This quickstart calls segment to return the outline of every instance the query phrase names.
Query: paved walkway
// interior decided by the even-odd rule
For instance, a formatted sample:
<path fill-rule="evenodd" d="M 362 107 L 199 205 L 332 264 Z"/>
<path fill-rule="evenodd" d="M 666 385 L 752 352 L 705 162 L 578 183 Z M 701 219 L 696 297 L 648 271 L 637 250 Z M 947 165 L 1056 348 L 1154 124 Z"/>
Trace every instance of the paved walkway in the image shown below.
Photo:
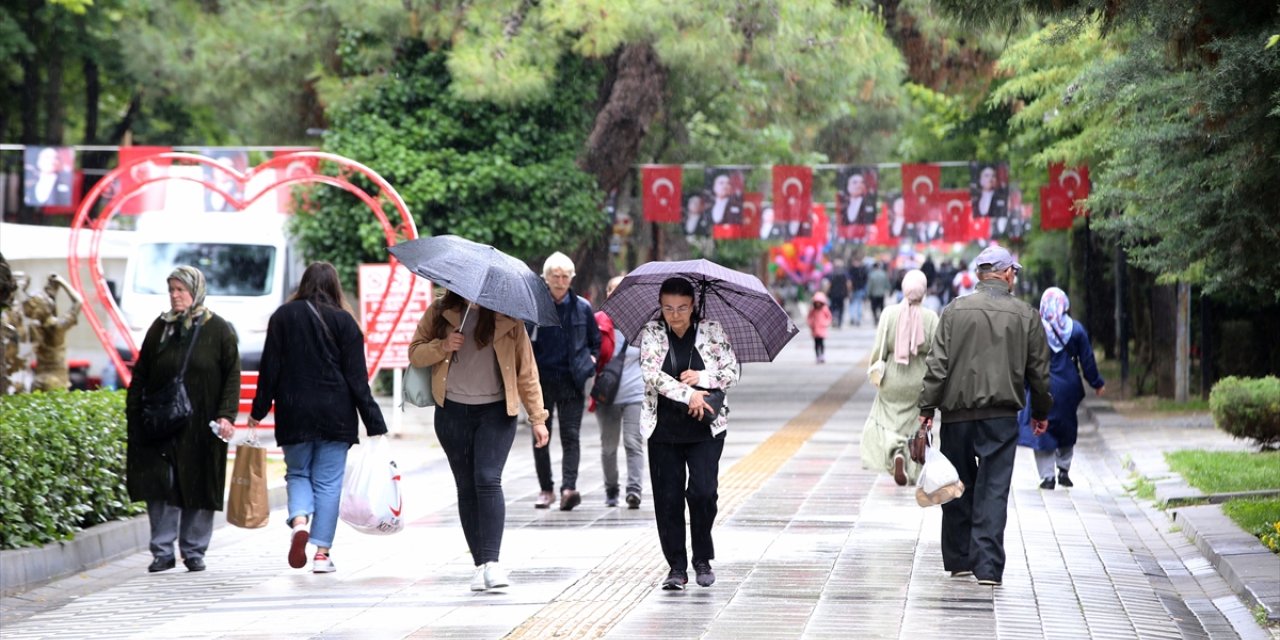
<path fill-rule="evenodd" d="M 581 482 L 585 503 L 571 512 L 532 509 L 537 490 L 527 433 L 522 428 L 503 479 L 509 502 L 502 561 L 511 570 L 512 588 L 482 593 L 467 590 L 472 568 L 457 520 L 452 480 L 422 412 L 407 418 L 402 443 L 409 527 L 399 535 L 370 538 L 341 525 L 333 556 L 339 572 L 322 576 L 287 568 L 283 513 L 272 514 L 278 524 L 259 530 L 218 529 L 203 572 L 147 574 L 145 552 L 4 601 L 0 638 L 553 638 L 921 638 L 1270 638 L 1197 550 L 1172 528 L 1166 514 L 1132 498 L 1124 489 L 1129 473 L 1093 430 L 1084 432 L 1073 470 L 1075 489 L 1041 492 L 1028 452 L 1018 454 L 1006 541 L 1009 559 L 1002 588 L 981 587 L 971 579 L 951 579 L 942 571 L 939 547 L 940 509 L 922 509 L 885 474 L 861 470 L 857 442 L 875 390 L 864 383 L 862 362 L 871 345 L 871 327 L 832 332 L 826 365 L 815 365 L 805 332 L 774 363 L 748 365 L 732 398 L 734 410 L 722 464 L 715 586 L 668 593 L 655 588 L 665 574 L 647 495 L 641 510 L 604 507 L 597 430 L 593 417 L 584 421 Z"/>

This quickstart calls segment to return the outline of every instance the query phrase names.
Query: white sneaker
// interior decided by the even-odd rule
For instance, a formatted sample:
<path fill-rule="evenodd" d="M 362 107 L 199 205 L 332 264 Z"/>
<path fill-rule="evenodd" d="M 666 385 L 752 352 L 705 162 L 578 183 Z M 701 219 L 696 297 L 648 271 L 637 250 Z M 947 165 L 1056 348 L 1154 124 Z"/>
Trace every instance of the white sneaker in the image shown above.
<path fill-rule="evenodd" d="M 318 553 L 313 557 L 313 573 L 330 573 L 336 571 L 336 567 L 328 554 Z"/>
<path fill-rule="evenodd" d="M 502 569 L 496 560 L 484 564 L 484 581 L 486 588 L 504 588 L 509 586 L 510 582 L 506 571 Z"/>
<path fill-rule="evenodd" d="M 486 569 L 485 565 L 477 565 L 475 568 L 475 572 L 471 581 L 470 588 L 473 591 L 484 591 L 488 588 L 486 582 Z"/>

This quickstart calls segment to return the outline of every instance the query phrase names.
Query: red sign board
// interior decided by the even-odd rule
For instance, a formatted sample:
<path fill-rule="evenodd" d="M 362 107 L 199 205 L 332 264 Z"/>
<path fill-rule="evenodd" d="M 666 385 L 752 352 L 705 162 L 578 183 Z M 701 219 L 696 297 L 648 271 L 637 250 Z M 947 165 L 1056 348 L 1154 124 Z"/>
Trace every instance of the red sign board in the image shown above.
<path fill-rule="evenodd" d="M 358 285 L 361 323 L 365 336 L 365 354 L 368 361 L 374 360 L 379 349 L 387 349 L 379 364 L 381 369 L 404 368 L 409 366 L 407 350 L 419 321 L 431 303 L 432 295 L 430 282 L 416 276 L 402 265 L 397 265 L 392 286 L 378 316 L 371 317 L 373 310 L 377 307 L 391 273 L 390 264 L 360 264 L 358 272 Z M 407 306 L 397 326 L 395 320 L 401 308 Z"/>

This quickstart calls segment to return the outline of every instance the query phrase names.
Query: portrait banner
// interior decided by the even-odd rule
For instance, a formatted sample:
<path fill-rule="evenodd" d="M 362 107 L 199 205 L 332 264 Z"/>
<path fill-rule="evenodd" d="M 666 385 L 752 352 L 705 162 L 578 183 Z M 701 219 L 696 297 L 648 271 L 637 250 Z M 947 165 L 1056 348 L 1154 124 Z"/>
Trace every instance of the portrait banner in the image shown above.
<path fill-rule="evenodd" d="M 902 173 L 903 197 L 903 213 L 906 223 L 914 223 L 922 221 L 926 216 L 930 197 L 940 190 L 941 179 L 941 169 L 938 165 L 926 164 L 903 164 L 901 169 Z"/>
<path fill-rule="evenodd" d="M 117 166 L 123 166 L 140 160 L 144 160 L 132 167 L 117 180 L 115 187 L 118 193 L 128 192 L 146 181 L 166 177 L 172 161 L 165 158 L 149 158 L 154 156 L 172 151 L 172 147 L 160 146 L 128 146 L 119 148 Z M 138 215 L 148 211 L 157 211 L 165 209 L 166 187 L 166 180 L 147 184 L 124 201 L 119 210 L 120 215 Z"/>
<path fill-rule="evenodd" d="M 705 168 L 706 191 L 709 195 L 705 215 L 709 218 L 712 225 L 741 225 L 743 221 L 743 212 L 745 181 L 745 175 L 742 169 L 734 167 L 722 167 L 714 166 Z"/>
<path fill-rule="evenodd" d="M 30 207 L 36 207 L 44 209 L 46 213 L 73 212 L 76 198 L 75 189 L 75 150 L 70 147 L 36 146 L 26 146 L 23 153 L 24 175 L 24 204 Z"/>
<path fill-rule="evenodd" d="M 807 166 L 793 166 L 777 165 L 772 168 L 772 192 L 776 222 L 787 222 L 803 220 L 806 213 L 810 210 L 812 199 L 812 168 Z"/>
<path fill-rule="evenodd" d="M 691 237 L 710 237 L 712 233 L 712 226 L 709 218 L 706 214 L 708 195 L 699 190 L 687 195 L 684 202 L 680 219 L 681 228 L 684 235 Z"/>
<path fill-rule="evenodd" d="M 979 162 L 975 161 L 970 163 L 970 192 L 972 203 L 972 214 L 974 218 L 1003 218 L 1008 214 L 1008 163 Z"/>
<path fill-rule="evenodd" d="M 660 223 L 672 223 L 681 221 L 681 211 L 682 191 L 681 178 L 682 170 L 680 166 L 672 165 L 651 165 L 642 167 L 642 186 L 643 190 L 642 203 L 642 213 L 645 221 Z"/>
<path fill-rule="evenodd" d="M 877 202 L 878 182 L 878 171 L 875 167 L 846 165 L 837 168 L 835 185 L 836 199 L 835 219 L 838 228 L 856 224 L 861 225 L 874 224 L 878 210 Z"/>
<path fill-rule="evenodd" d="M 204 192 L 204 209 L 209 212 L 231 212 L 241 210 L 239 206 L 227 200 L 223 193 L 236 200 L 244 200 L 244 185 L 230 173 L 208 166 L 202 165 L 203 177 L 205 181 L 217 187 L 218 191 L 205 187 Z M 225 167 L 239 173 L 244 173 L 248 167 L 248 151 L 232 149 L 204 149 L 201 154 L 213 159 Z"/>

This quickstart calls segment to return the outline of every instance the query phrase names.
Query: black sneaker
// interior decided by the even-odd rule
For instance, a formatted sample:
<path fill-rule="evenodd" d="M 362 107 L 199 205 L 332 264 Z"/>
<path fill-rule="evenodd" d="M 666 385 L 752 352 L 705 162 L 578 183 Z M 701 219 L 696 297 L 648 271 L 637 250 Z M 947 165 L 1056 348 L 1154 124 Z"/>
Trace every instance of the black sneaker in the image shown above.
<path fill-rule="evenodd" d="M 641 502 L 641 498 L 639 494 L 635 493 L 628 493 L 626 496 L 626 502 L 629 509 L 639 509 Z"/>
<path fill-rule="evenodd" d="M 1040 483 L 1039 488 L 1045 490 L 1055 490 L 1055 480 L 1052 478 L 1046 478 Z"/>
<path fill-rule="evenodd" d="M 200 572 L 206 570 L 206 565 L 203 559 L 198 557 L 184 559 L 184 564 L 190 572 Z"/>
<path fill-rule="evenodd" d="M 162 558 L 156 557 L 148 567 L 148 572 L 160 572 L 172 569 L 177 565 L 174 557 Z"/>
<path fill-rule="evenodd" d="M 703 587 L 709 587 L 715 583 L 716 577 L 708 561 L 694 561 L 693 565 L 696 573 L 696 583 Z"/>
<path fill-rule="evenodd" d="M 667 578 L 662 584 L 662 589 L 667 591 L 684 590 L 688 582 L 687 571 L 681 570 L 671 570 Z"/>
<path fill-rule="evenodd" d="M 1061 486 L 1069 488 L 1074 486 L 1074 485 L 1069 476 L 1067 470 L 1059 469 L 1058 482 Z"/>

